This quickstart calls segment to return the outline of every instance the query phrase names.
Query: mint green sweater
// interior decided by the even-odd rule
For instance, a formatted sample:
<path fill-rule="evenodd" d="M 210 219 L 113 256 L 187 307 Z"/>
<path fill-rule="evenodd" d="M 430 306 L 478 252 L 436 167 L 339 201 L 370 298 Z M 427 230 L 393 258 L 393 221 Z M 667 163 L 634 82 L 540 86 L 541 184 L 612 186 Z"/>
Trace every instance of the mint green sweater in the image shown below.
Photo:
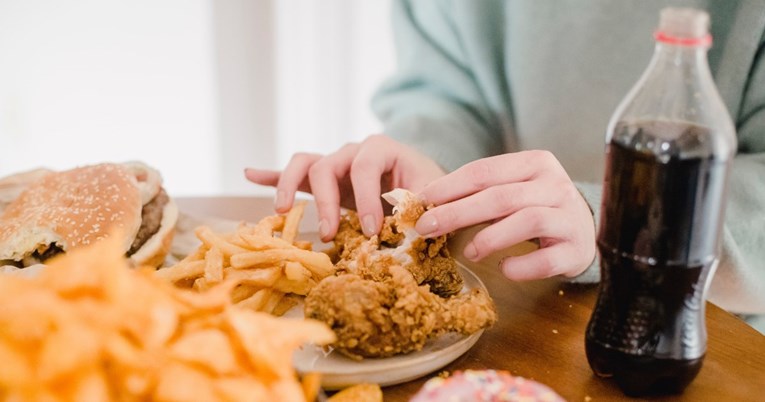
<path fill-rule="evenodd" d="M 708 55 L 718 88 L 738 128 L 739 152 L 733 166 L 723 243 L 723 255 L 710 291 L 710 301 L 737 313 L 765 314 L 765 63 L 760 56 L 765 30 L 765 5 L 760 1 L 710 0 L 706 1 L 520 0 L 499 1 L 493 0 L 400 0 L 393 3 L 393 18 L 399 70 L 376 94 L 371 105 L 384 124 L 386 133 L 421 150 L 449 170 L 476 159 L 500 153 L 529 149 L 548 149 L 555 154 L 582 191 L 598 218 L 604 161 L 604 140 L 607 123 L 615 108 L 646 67 L 655 47 L 652 35 L 658 23 L 659 10 L 667 5 L 700 7 L 710 11 L 714 44 Z M 576 281 L 597 282 L 600 273 L 596 262 Z"/>

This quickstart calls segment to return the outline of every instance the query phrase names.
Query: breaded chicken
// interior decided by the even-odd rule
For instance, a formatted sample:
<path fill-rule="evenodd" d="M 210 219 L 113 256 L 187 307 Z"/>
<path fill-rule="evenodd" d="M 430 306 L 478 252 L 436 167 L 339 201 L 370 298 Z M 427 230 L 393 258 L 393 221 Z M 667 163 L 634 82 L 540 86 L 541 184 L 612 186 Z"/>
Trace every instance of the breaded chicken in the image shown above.
<path fill-rule="evenodd" d="M 338 340 L 332 347 L 351 358 L 360 359 L 364 357 L 385 357 L 422 349 L 426 342 L 446 332 L 456 332 L 464 334 L 474 333 L 493 324 L 497 320 L 494 304 L 488 295 L 479 289 L 447 298 L 443 298 L 431 292 L 427 285 L 418 285 L 411 273 L 399 265 L 392 263 L 371 272 L 350 273 L 324 279 L 310 292 L 305 301 L 305 316 L 325 322 L 334 330 Z M 379 277 L 372 280 L 371 273 Z"/>
<path fill-rule="evenodd" d="M 422 238 L 414 229 L 414 224 L 426 209 L 409 193 L 403 197 L 402 205 L 394 207 L 394 216 L 385 217 L 380 234 L 368 239 L 362 234 L 359 218 L 355 212 L 350 211 L 341 218 L 338 232 L 334 240 L 335 248 L 331 254 L 335 256 L 334 262 L 340 272 L 356 272 L 357 269 L 375 265 L 377 260 L 390 256 L 399 264 L 411 272 L 417 283 L 429 285 L 432 292 L 445 297 L 458 293 L 463 288 L 463 281 L 457 270 L 456 262 L 450 255 L 447 246 L 447 235 L 431 238 Z"/>
<path fill-rule="evenodd" d="M 420 350 L 427 341 L 447 332 L 471 334 L 496 322 L 496 311 L 489 295 L 477 288 L 462 294 L 463 280 L 446 246 L 447 235 L 431 239 L 421 238 L 414 229 L 414 224 L 425 209 L 411 193 L 399 192 L 393 200 L 394 216 L 386 217 L 380 235 L 368 239 L 362 233 L 358 217 L 353 211 L 342 218 L 332 254 L 338 270 L 337 276 L 324 279 L 307 295 L 305 302 L 305 316 L 323 321 L 335 331 L 338 340 L 332 347 L 353 358 L 383 357 Z"/>

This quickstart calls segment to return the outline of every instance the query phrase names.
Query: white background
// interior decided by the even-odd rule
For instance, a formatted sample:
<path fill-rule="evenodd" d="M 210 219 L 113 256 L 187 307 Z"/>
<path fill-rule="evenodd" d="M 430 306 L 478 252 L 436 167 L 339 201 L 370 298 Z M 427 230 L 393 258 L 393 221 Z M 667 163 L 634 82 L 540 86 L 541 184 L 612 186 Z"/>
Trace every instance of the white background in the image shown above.
<path fill-rule="evenodd" d="M 102 0 L 0 0 L 0 176 L 41 166 L 58 169 L 106 161 L 142 160 L 160 169 L 169 192 L 175 195 L 250 194 L 268 191 L 246 182 L 241 171 L 246 166 L 280 169 L 296 151 L 328 153 L 346 142 L 358 140 L 381 129 L 368 107 L 371 93 L 394 68 L 388 0 L 147 0 L 130 1 Z"/>

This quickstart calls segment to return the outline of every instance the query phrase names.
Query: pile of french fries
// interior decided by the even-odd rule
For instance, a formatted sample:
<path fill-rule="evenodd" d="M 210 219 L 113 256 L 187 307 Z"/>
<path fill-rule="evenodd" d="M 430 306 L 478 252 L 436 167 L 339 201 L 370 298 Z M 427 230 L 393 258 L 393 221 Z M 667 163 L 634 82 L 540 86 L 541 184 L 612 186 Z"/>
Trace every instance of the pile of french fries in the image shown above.
<path fill-rule="evenodd" d="M 153 271 L 129 269 L 117 235 L 86 248 L 77 249 L 52 260 L 48 268 L 35 278 L 0 275 L 0 400 L 5 401 L 276 401 L 315 401 L 321 380 L 314 374 L 304 376 L 300 382 L 292 366 L 292 352 L 306 342 L 325 344 L 335 341 L 334 334 L 324 323 L 311 320 L 279 318 L 233 306 L 230 299 L 231 284 L 222 283 L 202 292 L 180 289 L 157 278 Z"/>
<path fill-rule="evenodd" d="M 231 295 L 233 302 L 240 306 L 277 315 L 281 315 L 295 305 L 299 297 L 307 294 L 317 282 L 335 272 L 335 268 L 327 254 L 313 251 L 311 242 L 298 240 L 298 229 L 306 203 L 302 202 L 297 204 L 285 215 L 267 216 L 255 224 L 241 223 L 234 233 L 216 233 L 206 226 L 196 228 L 195 233 L 201 244 L 195 251 L 175 265 L 155 271 L 157 276 L 179 286 L 202 290 L 224 281 L 236 283 Z"/>

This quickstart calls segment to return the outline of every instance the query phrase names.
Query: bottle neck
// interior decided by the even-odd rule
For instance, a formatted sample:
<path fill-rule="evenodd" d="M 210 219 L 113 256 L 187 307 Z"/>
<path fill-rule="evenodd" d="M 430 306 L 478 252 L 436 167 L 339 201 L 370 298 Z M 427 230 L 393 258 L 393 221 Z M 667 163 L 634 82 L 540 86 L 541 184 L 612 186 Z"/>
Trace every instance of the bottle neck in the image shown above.
<path fill-rule="evenodd" d="M 672 68 L 687 68 L 693 66 L 708 69 L 707 54 L 708 47 L 703 45 L 688 46 L 688 45 L 665 43 L 657 40 L 653 57 L 657 67 Z"/>
<path fill-rule="evenodd" d="M 629 147 L 639 143 L 659 157 L 677 154 L 683 159 L 712 156 L 720 160 L 730 160 L 736 148 L 735 128 L 716 87 L 707 58 L 711 38 L 696 36 L 692 38 L 662 36 L 657 33 L 655 50 L 649 65 L 614 113 L 607 132 L 607 142 L 612 140 Z M 701 127 L 706 134 L 697 136 L 699 141 L 690 141 L 684 130 L 662 130 L 649 136 L 634 130 L 618 131 L 620 125 L 632 125 L 646 122 L 660 123 L 666 127 L 668 123 L 685 127 Z M 664 143 L 670 143 L 670 148 L 664 149 Z"/>

